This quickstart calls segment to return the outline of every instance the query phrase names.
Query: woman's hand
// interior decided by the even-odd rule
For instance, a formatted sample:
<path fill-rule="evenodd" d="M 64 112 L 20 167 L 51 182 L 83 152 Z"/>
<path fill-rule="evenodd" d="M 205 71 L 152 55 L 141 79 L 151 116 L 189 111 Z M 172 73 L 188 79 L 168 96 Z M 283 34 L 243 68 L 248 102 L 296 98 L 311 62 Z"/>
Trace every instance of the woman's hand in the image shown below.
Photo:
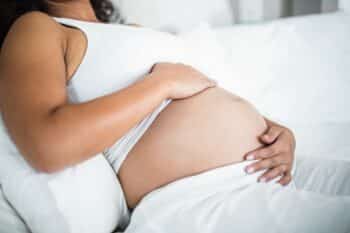
<path fill-rule="evenodd" d="M 190 66 L 178 63 L 177 64 L 169 63 L 156 63 L 152 68 L 150 75 L 155 77 L 166 83 L 166 87 L 168 88 L 168 98 L 175 99 L 180 99 L 190 97 L 209 88 L 216 86 L 216 82 L 210 79 L 203 74 L 196 70 Z"/>
<path fill-rule="evenodd" d="M 287 128 L 267 120 L 269 128 L 265 134 L 260 137 L 261 141 L 267 145 L 262 148 L 256 150 L 247 154 L 246 159 L 249 160 L 260 160 L 260 161 L 246 167 L 246 173 L 253 173 L 264 169 L 268 169 L 263 175 L 259 177 L 259 182 L 268 182 L 277 177 L 282 176 L 278 182 L 282 185 L 286 185 L 290 183 L 292 179 L 291 172 L 293 166 L 295 146 L 295 139 L 292 131 Z"/>

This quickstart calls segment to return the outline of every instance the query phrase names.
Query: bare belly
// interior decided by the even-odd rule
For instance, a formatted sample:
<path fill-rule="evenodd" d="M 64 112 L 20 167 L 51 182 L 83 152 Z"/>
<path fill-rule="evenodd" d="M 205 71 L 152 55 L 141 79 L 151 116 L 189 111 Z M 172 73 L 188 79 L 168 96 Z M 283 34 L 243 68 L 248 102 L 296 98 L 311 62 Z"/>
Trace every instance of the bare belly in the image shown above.
<path fill-rule="evenodd" d="M 263 118 L 251 104 L 240 98 L 220 88 L 213 88 L 188 99 L 173 101 L 159 116 L 132 150 L 120 169 L 119 176 L 129 208 L 133 208 L 148 193 L 162 186 L 179 179 L 222 166 L 243 161 L 245 153 L 262 146 L 257 137 L 266 130 L 266 124 Z"/>

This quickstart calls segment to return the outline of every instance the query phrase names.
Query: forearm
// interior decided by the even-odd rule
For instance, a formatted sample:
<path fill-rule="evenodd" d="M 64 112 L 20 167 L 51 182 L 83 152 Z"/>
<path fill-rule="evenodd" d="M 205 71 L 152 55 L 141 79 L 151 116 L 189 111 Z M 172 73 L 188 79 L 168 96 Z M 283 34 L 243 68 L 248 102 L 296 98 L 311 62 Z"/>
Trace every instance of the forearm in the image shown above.
<path fill-rule="evenodd" d="M 101 152 L 108 147 L 112 145 L 126 133 L 130 129 L 143 119 L 149 114 L 167 98 L 166 87 L 156 80 L 151 78 L 146 78 L 125 89 L 113 94 L 106 96 L 81 104 L 68 104 L 58 108 L 50 114 L 37 130 L 38 147 L 31 153 L 34 166 L 40 169 L 49 172 L 56 171 L 68 166 L 76 164 L 89 158 Z"/>

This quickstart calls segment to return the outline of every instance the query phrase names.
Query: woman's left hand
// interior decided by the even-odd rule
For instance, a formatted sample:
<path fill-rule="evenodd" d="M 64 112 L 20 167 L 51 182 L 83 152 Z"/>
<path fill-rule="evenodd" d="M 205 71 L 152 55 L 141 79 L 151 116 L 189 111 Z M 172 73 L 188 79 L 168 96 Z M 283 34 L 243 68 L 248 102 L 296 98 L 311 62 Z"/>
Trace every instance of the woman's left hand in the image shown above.
<path fill-rule="evenodd" d="M 264 169 L 268 169 L 263 175 L 259 177 L 258 182 L 268 182 L 281 175 L 281 178 L 277 181 L 282 185 L 286 185 L 290 183 L 292 179 L 291 173 L 293 165 L 294 160 L 295 142 L 295 138 L 291 130 L 287 128 L 267 120 L 268 124 L 268 129 L 260 138 L 262 142 L 266 144 L 266 146 L 258 149 L 247 154 L 246 159 L 249 160 L 261 160 L 246 167 L 246 172 L 250 174 Z"/>

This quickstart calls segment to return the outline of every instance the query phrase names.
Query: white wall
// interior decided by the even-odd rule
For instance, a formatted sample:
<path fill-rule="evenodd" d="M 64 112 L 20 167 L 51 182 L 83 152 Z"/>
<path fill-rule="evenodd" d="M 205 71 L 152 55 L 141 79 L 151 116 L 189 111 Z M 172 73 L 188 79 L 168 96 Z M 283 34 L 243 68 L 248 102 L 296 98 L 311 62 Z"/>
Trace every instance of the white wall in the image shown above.
<path fill-rule="evenodd" d="M 122 13 L 126 18 L 127 22 L 139 23 L 149 27 L 171 30 L 170 25 L 175 25 L 183 29 L 190 28 L 202 21 L 207 21 L 214 26 L 229 25 L 236 23 L 249 23 L 275 19 L 281 17 L 333 11 L 337 9 L 338 0 L 114 0 L 121 8 Z M 339 0 L 345 5 L 350 5 L 350 0 Z"/>
<path fill-rule="evenodd" d="M 234 9 L 234 13 L 237 17 L 237 22 L 240 23 L 253 22 L 260 21 L 264 19 L 264 0 L 237 0 L 236 9 Z"/>
<path fill-rule="evenodd" d="M 269 20 L 278 18 L 283 17 L 289 15 L 289 9 L 288 0 L 267 0 L 269 1 L 265 1 L 264 8 L 264 18 L 265 20 Z"/>
<path fill-rule="evenodd" d="M 232 2 L 235 2 L 235 14 L 237 19 L 236 22 L 243 23 L 248 23 L 260 21 L 265 20 L 269 20 L 287 16 L 301 15 L 317 13 L 325 12 L 329 12 L 337 10 L 338 6 L 338 0 L 232 0 Z M 341 0 L 345 2 L 350 2 L 350 0 Z"/>
<path fill-rule="evenodd" d="M 204 21 L 209 22 L 212 26 L 232 25 L 234 22 L 233 11 L 231 7 L 231 0 L 113 0 L 120 8 L 122 14 L 128 23 L 137 23 L 149 27 L 171 31 L 185 30 L 193 27 Z"/>
<path fill-rule="evenodd" d="M 236 3 L 234 4 L 235 8 L 234 9 L 236 17 L 236 22 L 241 23 L 247 23 L 256 22 L 264 20 L 269 20 L 279 18 L 288 15 L 287 0 L 231 0 Z"/>

